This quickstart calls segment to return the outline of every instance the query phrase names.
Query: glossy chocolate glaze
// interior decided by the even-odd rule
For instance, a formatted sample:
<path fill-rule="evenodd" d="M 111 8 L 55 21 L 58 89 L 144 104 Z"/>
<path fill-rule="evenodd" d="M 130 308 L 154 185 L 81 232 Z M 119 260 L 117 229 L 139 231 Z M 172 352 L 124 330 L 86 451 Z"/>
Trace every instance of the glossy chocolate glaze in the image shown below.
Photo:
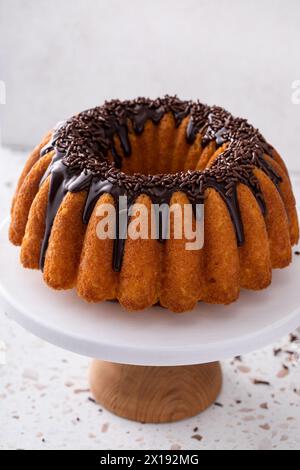
<path fill-rule="evenodd" d="M 264 158 L 264 154 L 272 155 L 272 149 L 257 130 L 252 127 L 246 120 L 235 118 L 222 108 L 206 106 L 198 102 L 182 101 L 175 96 L 154 100 L 142 98 L 123 102 L 116 100 L 106 103 L 102 106 L 84 112 L 59 125 L 53 135 L 52 141 L 42 150 L 41 155 L 55 149 L 53 161 L 43 179 L 51 177 L 46 224 L 46 229 L 41 252 L 40 265 L 43 270 L 50 235 L 55 217 L 67 192 L 87 191 L 87 198 L 83 216 L 84 224 L 88 223 L 98 199 L 106 192 L 114 197 L 118 209 L 119 196 L 128 196 L 129 207 L 141 193 L 148 195 L 154 204 L 169 204 L 174 192 L 181 191 L 186 194 L 193 205 L 203 203 L 206 188 L 213 188 L 221 195 L 227 206 L 234 225 L 239 246 L 244 243 L 244 231 L 237 196 L 237 185 L 242 182 L 251 189 L 264 214 L 266 209 L 259 184 L 253 172 L 254 167 L 261 168 L 277 186 L 282 180 Z M 228 148 L 221 153 L 209 169 L 202 171 L 191 171 L 159 175 L 144 175 L 140 174 L 128 175 L 121 171 L 123 158 L 131 158 L 130 132 L 141 134 L 147 121 L 151 120 L 157 125 L 166 113 L 172 113 L 178 127 L 184 118 L 189 117 L 186 134 L 187 141 L 192 145 L 200 132 L 202 148 L 214 140 L 218 148 L 227 142 Z M 113 265 L 115 271 L 121 270 L 126 234 L 119 234 L 120 215 L 117 220 Z M 164 221 L 160 214 L 158 232 L 160 241 L 164 241 L 165 236 L 162 232 Z M 120 141 L 123 154 L 119 154 L 115 144 L 116 136 Z M 113 156 L 114 163 L 108 161 L 108 152 Z"/>

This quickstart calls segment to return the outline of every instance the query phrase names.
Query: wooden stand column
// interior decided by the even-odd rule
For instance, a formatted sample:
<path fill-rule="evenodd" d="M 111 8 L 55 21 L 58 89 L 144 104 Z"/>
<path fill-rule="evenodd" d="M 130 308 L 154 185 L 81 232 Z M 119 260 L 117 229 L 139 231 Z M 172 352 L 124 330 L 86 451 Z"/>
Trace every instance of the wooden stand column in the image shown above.
<path fill-rule="evenodd" d="M 123 365 L 94 360 L 91 367 L 90 378 L 91 391 L 97 402 L 111 412 L 121 417 L 136 421 L 148 423 L 157 423 L 172 422 L 191 417 L 202 412 L 214 403 L 220 392 L 222 384 L 222 374 L 220 364 L 215 363 L 200 365 L 169 367 Z"/>

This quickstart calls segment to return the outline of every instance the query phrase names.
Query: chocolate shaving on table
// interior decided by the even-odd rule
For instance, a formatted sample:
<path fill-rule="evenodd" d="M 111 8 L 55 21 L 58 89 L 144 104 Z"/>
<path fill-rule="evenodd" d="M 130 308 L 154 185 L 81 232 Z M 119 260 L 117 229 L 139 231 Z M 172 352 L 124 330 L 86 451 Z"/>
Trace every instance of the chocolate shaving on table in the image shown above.
<path fill-rule="evenodd" d="M 269 386 L 271 385 L 270 382 L 262 380 L 254 379 L 253 382 L 254 385 L 260 385 Z"/>
<path fill-rule="evenodd" d="M 221 403 L 217 402 L 214 403 L 215 406 L 223 408 L 225 406 Z"/>
<path fill-rule="evenodd" d="M 291 343 L 295 342 L 299 340 L 298 336 L 293 334 L 290 334 L 290 341 Z"/>

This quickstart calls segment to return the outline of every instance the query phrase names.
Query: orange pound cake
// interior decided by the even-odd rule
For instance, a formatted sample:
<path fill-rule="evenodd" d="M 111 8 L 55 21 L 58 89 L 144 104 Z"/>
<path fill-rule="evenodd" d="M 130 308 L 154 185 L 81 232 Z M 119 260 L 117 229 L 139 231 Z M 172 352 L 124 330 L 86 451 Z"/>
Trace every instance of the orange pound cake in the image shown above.
<path fill-rule="evenodd" d="M 31 154 L 20 179 L 13 203 L 9 238 L 13 244 L 21 246 L 21 262 L 25 268 L 41 269 L 45 282 L 53 289 L 76 289 L 80 297 L 89 302 L 115 300 L 128 310 L 141 310 L 158 304 L 174 312 L 190 311 L 200 301 L 217 304 L 230 304 L 238 299 L 241 288 L 259 290 L 270 286 L 273 269 L 288 267 L 292 258 L 292 246 L 298 242 L 299 232 L 295 200 L 286 166 L 277 152 L 246 120 L 234 117 L 222 108 L 167 96 L 156 100 L 141 98 L 129 101 L 113 100 L 93 109 L 81 113 L 58 125 Z M 202 204 L 204 208 L 204 247 L 196 250 L 186 250 L 187 239 L 174 236 L 174 218 L 171 218 L 169 237 L 162 231 L 163 211 L 156 221 L 157 237 L 137 238 L 122 236 L 119 231 L 121 212 L 119 205 L 120 196 L 128 197 L 128 207 L 142 204 L 151 211 L 153 205 L 181 206 Z M 104 216 L 98 214 L 105 203 L 116 208 L 115 237 L 99 238 L 96 227 Z M 128 223 L 134 217 L 127 207 L 125 216 Z M 195 210 L 192 214 L 194 225 L 197 217 Z"/>

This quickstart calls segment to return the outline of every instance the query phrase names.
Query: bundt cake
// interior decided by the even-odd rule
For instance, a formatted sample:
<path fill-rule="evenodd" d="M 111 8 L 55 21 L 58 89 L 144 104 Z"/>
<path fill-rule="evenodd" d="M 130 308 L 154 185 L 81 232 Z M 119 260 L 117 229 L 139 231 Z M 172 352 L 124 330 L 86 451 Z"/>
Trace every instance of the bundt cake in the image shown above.
<path fill-rule="evenodd" d="M 156 100 L 141 98 L 129 101 L 113 100 L 93 109 L 83 112 L 60 124 L 48 134 L 29 157 L 19 181 L 12 207 L 10 239 L 13 244 L 21 246 L 21 262 L 25 268 L 42 269 L 45 282 L 54 289 L 76 289 L 79 296 L 89 302 L 115 300 L 128 310 L 141 310 L 158 304 L 174 312 L 190 311 L 200 301 L 218 304 L 228 304 L 238 299 L 241 288 L 259 290 L 271 285 L 272 268 L 284 268 L 290 264 L 292 257 L 292 246 L 298 242 L 299 234 L 296 206 L 287 169 L 280 156 L 246 120 L 234 117 L 222 108 L 167 96 Z M 204 204 L 204 245 L 202 249 L 187 251 L 185 237 L 177 238 L 173 236 L 173 219 L 169 239 L 163 236 L 159 226 L 160 239 L 123 239 L 116 230 L 115 239 L 97 237 L 98 209 L 105 204 L 112 204 L 118 208 L 119 196 L 127 196 L 131 205 L 142 204 L 149 209 L 155 204 L 180 204 Z M 119 211 L 117 211 L 116 226 L 119 222 Z"/>

